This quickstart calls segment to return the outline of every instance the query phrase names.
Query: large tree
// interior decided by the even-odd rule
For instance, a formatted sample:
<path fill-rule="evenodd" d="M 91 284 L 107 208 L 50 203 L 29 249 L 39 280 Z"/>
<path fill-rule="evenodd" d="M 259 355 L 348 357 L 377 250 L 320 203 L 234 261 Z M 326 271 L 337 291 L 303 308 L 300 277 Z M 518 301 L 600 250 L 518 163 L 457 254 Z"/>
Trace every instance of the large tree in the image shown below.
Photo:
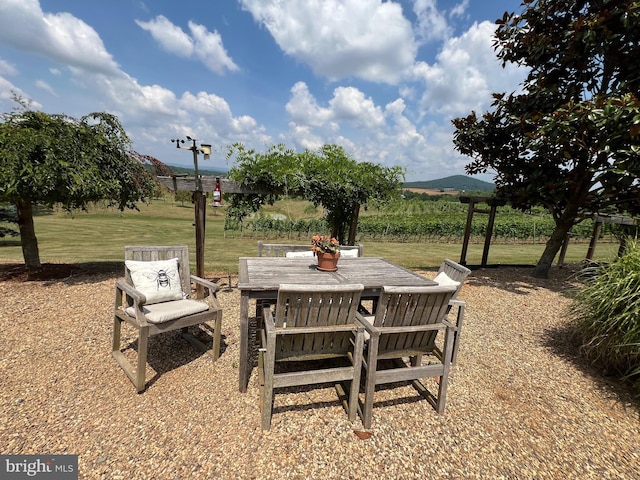
<path fill-rule="evenodd" d="M 323 208 L 333 236 L 343 244 L 354 244 L 355 233 L 360 206 L 386 200 L 397 194 L 405 173 L 400 167 L 386 167 L 368 162 L 359 162 L 350 157 L 341 146 L 325 145 L 317 151 L 307 150 L 297 153 L 283 145 L 272 146 L 264 153 L 245 148 L 241 143 L 229 147 L 228 156 L 236 161 L 228 173 L 230 178 L 255 190 L 265 192 L 250 195 L 234 196 L 229 213 L 239 219 L 257 210 L 266 203 L 273 203 L 280 195 L 285 194 L 302 197 Z"/>
<path fill-rule="evenodd" d="M 140 161 L 132 158 L 128 152 L 130 142 L 117 117 L 106 113 L 93 113 L 78 119 L 64 115 L 54 115 L 28 109 L 23 107 L 2 115 L 3 121 L 0 126 L 0 201 L 15 205 L 25 264 L 29 267 L 40 267 L 40 259 L 33 219 L 33 205 L 41 205 L 50 207 L 60 203 L 64 209 L 84 209 L 91 202 L 104 200 L 122 210 L 126 208 L 136 208 L 136 202 L 142 201 L 157 191 L 158 185 L 154 178 L 144 167 Z"/>
<path fill-rule="evenodd" d="M 592 213 L 621 212 L 632 214 L 640 213 L 640 99 L 640 0 L 524 0 L 522 14 L 506 13 L 497 23 L 495 46 L 503 65 L 511 62 L 530 69 L 520 93 L 494 94 L 493 110 L 485 113 L 479 119 L 473 111 L 468 117 L 455 119 L 454 145 L 462 153 L 474 158 L 466 168 L 469 174 L 494 173 L 497 195 L 504 197 L 515 207 L 525 210 L 534 205 L 546 206 L 554 216 L 556 226 L 534 271 L 535 276 L 546 277 L 554 259 L 568 233 L 574 225 Z"/>

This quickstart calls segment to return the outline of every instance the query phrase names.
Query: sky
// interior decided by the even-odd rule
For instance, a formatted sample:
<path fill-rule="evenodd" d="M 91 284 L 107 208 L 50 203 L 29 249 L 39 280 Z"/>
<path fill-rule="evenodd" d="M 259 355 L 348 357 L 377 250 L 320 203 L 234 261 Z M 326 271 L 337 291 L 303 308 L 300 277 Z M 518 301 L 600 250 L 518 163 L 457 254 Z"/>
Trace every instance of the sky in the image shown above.
<path fill-rule="evenodd" d="M 117 115 L 132 141 L 132 149 L 171 165 L 193 167 L 192 152 L 177 149 L 170 139 L 186 139 L 187 135 L 213 147 L 210 161 L 198 160 L 201 169 L 227 170 L 232 164 L 226 157 L 227 147 L 237 142 L 261 152 L 278 143 L 298 151 L 338 143 L 355 160 L 406 168 L 406 181 L 430 180 L 465 174 L 464 167 L 472 160 L 454 151 L 452 118 L 489 111 L 493 93 L 517 91 L 527 72 L 515 66 L 501 67 L 493 45 L 495 22 L 503 13 L 523 10 L 518 0 L 97 0 L 0 0 L 0 113 L 15 109 L 14 94 L 31 101 L 31 108 L 50 113 L 63 113 L 77 118 L 93 112 L 107 112 Z M 475 177 L 491 182 L 491 174 Z"/>

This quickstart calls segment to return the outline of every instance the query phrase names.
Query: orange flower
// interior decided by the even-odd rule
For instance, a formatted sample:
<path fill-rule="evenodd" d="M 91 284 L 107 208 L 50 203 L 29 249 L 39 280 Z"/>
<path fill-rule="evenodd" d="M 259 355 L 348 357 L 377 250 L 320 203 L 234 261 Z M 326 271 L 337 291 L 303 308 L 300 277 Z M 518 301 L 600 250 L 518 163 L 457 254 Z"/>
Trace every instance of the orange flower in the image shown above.
<path fill-rule="evenodd" d="M 327 235 L 315 235 L 312 237 L 311 248 L 314 252 L 323 253 L 336 253 L 340 251 L 340 245 L 338 241 L 334 238 Z"/>

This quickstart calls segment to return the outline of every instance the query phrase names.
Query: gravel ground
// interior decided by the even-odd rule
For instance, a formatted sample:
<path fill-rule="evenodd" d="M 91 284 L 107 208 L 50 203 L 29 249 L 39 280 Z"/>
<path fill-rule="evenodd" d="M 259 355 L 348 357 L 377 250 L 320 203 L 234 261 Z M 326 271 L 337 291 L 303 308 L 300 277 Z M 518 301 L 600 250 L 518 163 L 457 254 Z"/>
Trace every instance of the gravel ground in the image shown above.
<path fill-rule="evenodd" d="M 440 416 L 408 385 L 377 392 L 370 438 L 360 438 L 361 422 L 349 423 L 332 387 L 290 390 L 277 394 L 271 431 L 261 433 L 258 403 L 257 373 L 254 369 L 246 395 L 238 392 L 239 294 L 225 276 L 206 275 L 223 286 L 218 296 L 224 309 L 223 330 L 224 352 L 216 363 L 201 355 L 176 333 L 155 337 L 150 342 L 148 378 L 153 380 L 145 393 L 139 395 L 113 359 L 110 350 L 115 273 L 88 274 L 80 269 L 62 279 L 28 278 L 0 264 L 0 376 L 0 454 L 78 454 L 80 479 L 215 479 L 219 478 L 372 479 L 474 478 L 507 479 L 640 479 L 640 410 L 627 389 L 600 375 L 579 359 L 567 333 L 564 310 L 570 302 L 564 294 L 569 287 L 572 268 L 553 269 L 550 280 L 533 279 L 526 267 L 475 270 L 459 295 L 469 304 L 457 365 L 451 373 L 446 413 Z M 436 272 L 420 272 L 431 278 Z"/>

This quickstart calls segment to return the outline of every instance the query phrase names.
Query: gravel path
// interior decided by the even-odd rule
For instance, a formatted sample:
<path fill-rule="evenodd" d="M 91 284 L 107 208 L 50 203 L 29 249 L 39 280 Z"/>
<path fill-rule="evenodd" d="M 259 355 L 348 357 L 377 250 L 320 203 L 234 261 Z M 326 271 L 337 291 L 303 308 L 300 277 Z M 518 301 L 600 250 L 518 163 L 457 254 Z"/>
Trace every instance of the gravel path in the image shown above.
<path fill-rule="evenodd" d="M 139 395 L 110 355 L 114 275 L 78 273 L 60 280 L 17 281 L 0 277 L 0 419 L 0 454 L 78 453 L 81 479 L 285 479 L 422 479 L 426 478 L 485 479 L 640 479 L 640 409 L 625 389 L 604 378 L 575 357 L 576 348 L 567 338 L 564 310 L 570 302 L 565 296 L 571 269 L 554 269 L 549 280 L 532 279 L 528 268 L 474 270 L 460 295 L 469 304 L 457 365 L 452 371 L 446 413 L 439 416 L 410 386 L 383 390 L 377 393 L 370 439 L 361 439 L 355 432 L 363 429 L 359 420 L 349 424 L 332 388 L 290 390 L 277 394 L 271 432 L 260 432 L 257 375 L 254 369 L 247 394 L 238 393 L 239 291 L 228 287 L 228 276 L 221 277 L 219 298 L 224 308 L 223 331 L 224 352 L 215 365 L 173 332 L 150 340 L 148 379 L 154 377 L 146 392 Z"/>

